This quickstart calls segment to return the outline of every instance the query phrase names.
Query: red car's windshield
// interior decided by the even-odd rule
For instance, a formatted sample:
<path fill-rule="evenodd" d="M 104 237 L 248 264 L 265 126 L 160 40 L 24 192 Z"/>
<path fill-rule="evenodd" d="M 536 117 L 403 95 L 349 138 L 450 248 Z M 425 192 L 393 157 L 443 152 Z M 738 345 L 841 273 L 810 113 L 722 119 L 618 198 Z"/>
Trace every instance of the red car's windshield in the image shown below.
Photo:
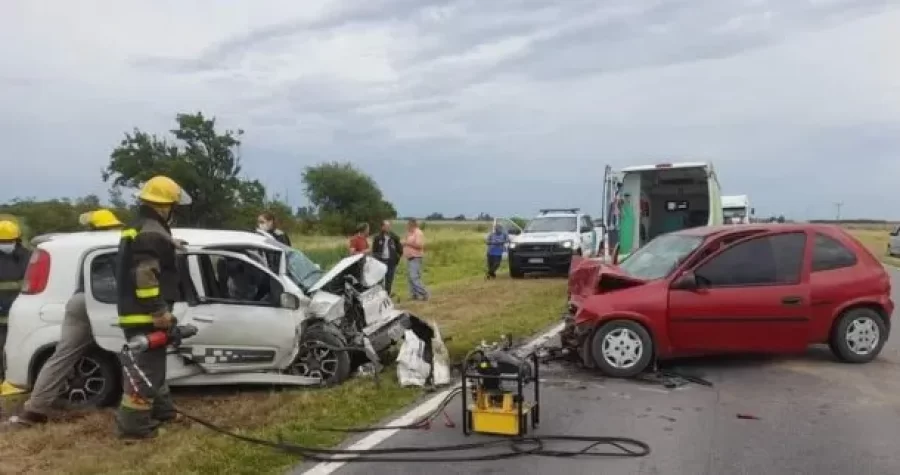
<path fill-rule="evenodd" d="M 622 271 L 631 276 L 646 280 L 653 280 L 665 277 L 684 259 L 700 246 L 704 239 L 702 236 L 696 236 L 673 234 L 667 234 L 656 238 L 627 257 L 619 266 Z"/>

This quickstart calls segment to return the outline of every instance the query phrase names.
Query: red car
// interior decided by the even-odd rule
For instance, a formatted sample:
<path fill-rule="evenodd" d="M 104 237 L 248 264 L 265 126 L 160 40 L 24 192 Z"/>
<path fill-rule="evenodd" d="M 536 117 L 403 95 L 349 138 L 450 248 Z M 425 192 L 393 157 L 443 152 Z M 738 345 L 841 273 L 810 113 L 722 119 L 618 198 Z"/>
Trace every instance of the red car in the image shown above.
<path fill-rule="evenodd" d="M 577 259 L 571 266 L 569 277 L 570 310 L 562 336 L 563 345 L 577 352 L 587 367 L 596 367 L 609 376 L 631 377 L 645 370 L 654 360 L 688 356 L 734 353 L 803 353 L 810 344 L 827 343 L 836 356 L 845 362 L 864 363 L 876 358 L 888 338 L 893 308 L 890 277 L 880 262 L 852 236 L 837 226 L 806 224 L 774 224 L 691 228 L 657 237 L 616 265 L 607 265 L 593 259 Z"/>

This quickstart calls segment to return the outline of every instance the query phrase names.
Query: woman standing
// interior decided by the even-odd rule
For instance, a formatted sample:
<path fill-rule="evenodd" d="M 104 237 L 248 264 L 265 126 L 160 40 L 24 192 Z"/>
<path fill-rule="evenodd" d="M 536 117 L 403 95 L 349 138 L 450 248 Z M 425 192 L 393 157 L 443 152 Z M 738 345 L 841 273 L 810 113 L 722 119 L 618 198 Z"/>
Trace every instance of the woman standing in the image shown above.
<path fill-rule="evenodd" d="M 276 219 L 273 213 L 269 211 L 265 211 L 258 216 L 257 223 L 257 232 L 271 237 L 281 243 L 291 248 L 291 242 L 289 236 L 277 227 Z"/>

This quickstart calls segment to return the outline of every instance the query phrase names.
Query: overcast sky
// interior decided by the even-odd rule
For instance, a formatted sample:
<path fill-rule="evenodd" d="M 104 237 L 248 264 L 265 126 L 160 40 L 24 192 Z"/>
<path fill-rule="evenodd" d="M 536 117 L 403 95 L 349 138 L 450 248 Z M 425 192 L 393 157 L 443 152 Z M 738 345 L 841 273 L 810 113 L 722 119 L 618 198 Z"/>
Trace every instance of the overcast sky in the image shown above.
<path fill-rule="evenodd" d="M 598 214 L 603 166 L 619 167 L 673 160 L 710 160 L 717 167 L 724 194 L 749 194 L 759 214 L 832 217 L 836 200 L 844 203 L 842 215 L 900 218 L 900 0 L 557 0 L 329 0 L 8 0 L 0 17 L 0 138 L 3 169 L 0 202 L 17 196 L 54 197 L 107 193 L 99 175 L 113 147 L 132 126 L 160 134 L 173 127 L 175 113 L 200 110 L 246 132 L 242 153 L 246 172 L 301 205 L 301 169 L 322 160 L 349 160 L 373 175 L 402 214 L 456 213 L 530 214 L 542 206 L 578 206 Z"/>

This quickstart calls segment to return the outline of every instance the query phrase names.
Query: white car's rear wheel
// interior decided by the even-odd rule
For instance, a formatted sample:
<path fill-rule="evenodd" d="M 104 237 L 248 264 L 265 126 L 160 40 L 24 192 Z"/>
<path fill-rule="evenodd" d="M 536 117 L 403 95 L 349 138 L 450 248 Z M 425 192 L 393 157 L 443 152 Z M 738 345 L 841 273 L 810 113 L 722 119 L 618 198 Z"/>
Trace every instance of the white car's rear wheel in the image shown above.
<path fill-rule="evenodd" d="M 75 365 L 72 372 L 66 381 L 59 400 L 62 405 L 68 407 L 97 407 L 109 405 L 115 403 L 121 393 L 120 374 L 120 367 L 110 355 L 99 350 L 95 350 L 82 357 Z"/>

